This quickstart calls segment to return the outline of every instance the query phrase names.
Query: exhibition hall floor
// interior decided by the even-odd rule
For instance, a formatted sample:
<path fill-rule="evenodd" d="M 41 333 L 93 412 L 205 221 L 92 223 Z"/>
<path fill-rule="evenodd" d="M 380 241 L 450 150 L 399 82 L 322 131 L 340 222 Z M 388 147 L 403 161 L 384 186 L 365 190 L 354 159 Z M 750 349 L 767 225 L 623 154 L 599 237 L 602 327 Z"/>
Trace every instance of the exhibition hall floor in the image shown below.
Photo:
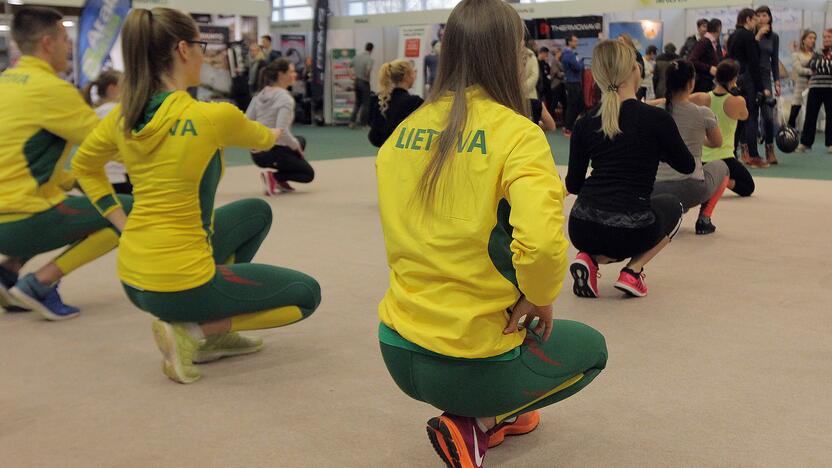
<path fill-rule="evenodd" d="M 163 376 L 150 329 L 152 317 L 129 304 L 116 277 L 114 253 L 68 276 L 60 287 L 66 301 L 83 309 L 81 317 L 62 323 L 44 322 L 33 314 L 0 314 L 0 466 L 128 467 L 237 466 L 313 467 L 441 467 L 425 435 L 424 422 L 438 411 L 403 395 L 390 378 L 378 352 L 376 305 L 386 289 L 388 273 L 378 215 L 372 147 L 359 141 L 363 131 L 298 128 L 296 134 L 313 134 L 308 154 L 317 172 L 316 181 L 292 194 L 266 199 L 274 209 L 275 223 L 255 261 L 299 269 L 316 277 L 323 287 L 323 304 L 310 319 L 289 327 L 252 333 L 265 339 L 266 348 L 257 354 L 201 366 L 204 378 L 191 385 L 177 385 Z M 602 266 L 601 299 L 587 300 L 572 296 L 570 279 L 555 305 L 556 316 L 588 323 L 607 336 L 609 367 L 584 391 L 543 411 L 541 427 L 528 436 L 512 438 L 486 455 L 487 467 L 680 466 L 828 466 L 832 457 L 832 323 L 826 289 L 832 281 L 831 239 L 832 187 L 832 180 L 832 154 L 784 156 L 782 166 L 758 172 L 757 193 L 747 200 L 728 194 L 715 211 L 716 234 L 702 238 L 693 234 L 694 214 L 689 214 L 677 239 L 646 270 L 650 296 L 626 300 L 612 286 L 619 269 Z M 229 165 L 217 197 L 217 206 L 246 197 L 260 197 L 258 171 L 238 149 L 229 153 Z M 554 149 L 563 176 L 566 141 L 556 136 Z M 31 263 L 34 269 L 49 257 L 40 256 Z"/>

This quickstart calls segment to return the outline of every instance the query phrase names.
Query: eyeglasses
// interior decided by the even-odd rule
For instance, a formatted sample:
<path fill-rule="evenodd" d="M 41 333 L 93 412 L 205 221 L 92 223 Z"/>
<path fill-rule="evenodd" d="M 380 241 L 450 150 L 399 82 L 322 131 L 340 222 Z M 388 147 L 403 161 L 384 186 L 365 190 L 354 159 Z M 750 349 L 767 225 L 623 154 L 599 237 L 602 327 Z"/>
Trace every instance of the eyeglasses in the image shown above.
<path fill-rule="evenodd" d="M 202 53 L 204 54 L 206 51 L 209 43 L 205 41 L 193 40 L 184 40 L 189 44 L 197 44 L 201 46 Z"/>

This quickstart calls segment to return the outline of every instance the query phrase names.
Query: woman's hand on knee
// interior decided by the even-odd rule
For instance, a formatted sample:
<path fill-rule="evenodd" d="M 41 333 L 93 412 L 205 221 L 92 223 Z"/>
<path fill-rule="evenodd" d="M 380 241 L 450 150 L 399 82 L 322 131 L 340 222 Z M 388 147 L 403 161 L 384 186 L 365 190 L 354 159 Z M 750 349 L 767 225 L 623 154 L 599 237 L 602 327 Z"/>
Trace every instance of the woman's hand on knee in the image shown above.
<path fill-rule="evenodd" d="M 530 302 L 523 296 L 512 309 L 508 325 L 504 330 L 504 334 L 516 333 L 521 327 L 519 323 L 525 317 L 524 325 L 531 325 L 536 317 L 539 320 L 533 332 L 542 337 L 543 341 L 547 341 L 551 334 L 553 325 L 553 309 L 552 305 L 542 306 L 536 306 Z"/>

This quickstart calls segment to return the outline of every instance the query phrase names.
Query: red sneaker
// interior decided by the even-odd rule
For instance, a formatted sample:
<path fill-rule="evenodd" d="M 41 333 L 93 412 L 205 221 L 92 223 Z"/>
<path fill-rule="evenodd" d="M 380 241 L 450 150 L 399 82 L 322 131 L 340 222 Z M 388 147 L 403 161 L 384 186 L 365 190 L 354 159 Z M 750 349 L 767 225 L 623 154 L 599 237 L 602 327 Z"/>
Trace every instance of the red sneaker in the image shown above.
<path fill-rule="evenodd" d="M 287 181 L 283 181 L 275 179 L 276 189 L 283 193 L 290 193 L 295 191 L 295 190 Z M 274 175 L 271 176 L 274 178 Z"/>
<path fill-rule="evenodd" d="M 276 182 L 273 175 L 273 171 L 267 170 L 263 170 L 260 175 L 264 193 L 267 196 L 274 196 L 277 192 Z"/>
<path fill-rule="evenodd" d="M 597 282 L 597 278 L 600 276 L 598 266 L 588 253 L 583 252 L 579 252 L 576 257 L 575 261 L 570 265 L 570 272 L 573 277 L 573 292 L 577 297 L 595 298 L 599 297 Z"/>
<path fill-rule="evenodd" d="M 509 422 L 504 421 L 493 428 L 488 433 L 489 435 L 488 448 L 492 448 L 501 444 L 504 440 L 506 436 L 515 436 L 528 434 L 537 428 L 540 422 L 540 417 L 538 411 L 533 411 L 516 417 L 513 421 Z"/>
<path fill-rule="evenodd" d="M 475 418 L 458 416 L 444 413 L 440 417 L 430 419 L 427 424 L 427 434 L 435 450 L 439 456 L 449 467 L 458 468 L 481 468 L 485 454 L 488 448 L 489 436 L 479 428 Z"/>
<path fill-rule="evenodd" d="M 643 297 L 647 295 L 648 291 L 645 281 L 646 276 L 643 272 L 637 273 L 627 268 L 622 269 L 618 280 L 614 286 L 618 289 L 633 297 Z"/>

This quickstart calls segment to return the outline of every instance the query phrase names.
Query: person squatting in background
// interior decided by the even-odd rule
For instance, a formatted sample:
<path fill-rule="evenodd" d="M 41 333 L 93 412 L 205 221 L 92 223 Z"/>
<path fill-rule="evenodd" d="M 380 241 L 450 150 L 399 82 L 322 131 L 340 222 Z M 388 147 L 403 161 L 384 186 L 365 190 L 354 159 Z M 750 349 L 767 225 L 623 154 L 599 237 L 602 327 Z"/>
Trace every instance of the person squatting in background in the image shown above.
<path fill-rule="evenodd" d="M 264 70 L 262 74 L 264 85 L 261 90 L 252 100 L 246 112 L 247 117 L 275 130 L 278 137 L 274 146 L 270 150 L 250 153 L 254 163 L 265 170 L 260 173 L 265 195 L 274 195 L 279 192 L 287 193 L 295 191 L 288 181 L 308 183 L 314 179 L 314 169 L 304 157 L 306 138 L 293 136 L 291 127 L 295 117 L 295 101 L 288 89 L 298 78 L 293 64 L 283 57 L 270 63 Z"/>
<path fill-rule="evenodd" d="M 122 73 L 115 70 L 107 70 L 100 74 L 98 78 L 86 86 L 84 92 L 85 99 L 89 105 L 93 107 L 98 117 L 102 119 L 114 109 L 120 100 L 120 84 Z M 108 178 L 112 184 L 116 193 L 121 194 L 131 195 L 133 190 L 129 177 L 123 164 L 117 161 L 110 161 L 105 167 Z"/>
<path fill-rule="evenodd" d="M 379 72 L 379 93 L 373 96 L 369 115 L 370 131 L 367 137 L 373 146 L 381 147 L 404 119 L 421 106 L 424 101 L 421 97 L 410 94 L 408 90 L 412 87 L 416 79 L 416 71 L 409 60 L 396 60 L 383 64 Z"/>
<path fill-rule="evenodd" d="M 722 135 L 722 145 L 717 148 L 703 147 L 702 160 L 707 171 L 709 165 L 717 161 L 721 161 L 728 166 L 729 174 L 729 181 L 726 187 L 742 197 L 749 197 L 755 191 L 755 183 L 749 171 L 735 156 L 734 139 L 738 121 L 742 121 L 748 118 L 748 110 L 744 98 L 736 87 L 740 68 L 736 61 L 728 59 L 721 62 L 717 68 L 715 89 L 706 95 L 699 94 L 692 96 L 691 100 L 700 105 L 709 106 L 715 115 Z"/>
<path fill-rule="evenodd" d="M 718 148 L 723 145 L 723 138 L 716 117 L 709 107 L 695 104 L 690 98 L 695 85 L 695 68 L 688 60 L 677 60 L 668 70 L 666 97 L 664 101 L 665 108 L 672 116 L 684 141 L 695 160 L 695 170 L 691 173 L 681 173 L 665 163 L 659 164 L 653 195 L 672 195 L 680 200 L 685 210 L 699 206 L 701 207 L 696 226 L 696 234 L 710 234 L 716 230 L 710 219 L 713 211 L 729 182 L 729 173 L 727 165 L 721 161 L 715 161 L 703 168 L 701 160 L 703 147 Z"/>
<path fill-rule="evenodd" d="M 382 357 L 394 381 L 407 396 L 438 408 L 442 414 L 427 421 L 428 438 L 439 456 L 449 467 L 481 467 L 487 450 L 500 444 L 507 435 L 522 435 L 535 429 L 541 419 L 537 410 L 574 395 L 594 380 L 606 366 L 607 352 L 603 335 L 582 323 L 552 319 L 552 304 L 560 292 L 566 268 L 568 244 L 563 231 L 563 191 L 544 132 L 527 118 L 528 100 L 522 85 L 524 24 L 513 7 L 501 0 L 462 0 L 449 15 L 441 52 L 456 59 L 440 61 L 437 79 L 427 102 L 399 126 L 403 139 L 395 135 L 382 146 L 376 161 L 380 213 L 390 273 L 390 286 L 379 306 L 379 338 Z"/>
<path fill-rule="evenodd" d="M 593 56 L 593 73 L 602 93 L 601 104 L 577 122 L 571 142 L 566 188 L 577 197 L 569 218 L 569 237 L 579 252 L 570 268 L 574 280 L 573 291 L 578 297 L 599 298 L 597 282 L 599 265 L 630 260 L 620 273 L 614 287 L 632 296 L 644 296 L 648 293 L 643 273 L 644 266 L 669 244 L 679 227 L 683 211 L 679 198 L 671 195 L 651 196 L 659 162 L 666 162 L 680 173 L 691 174 L 696 168 L 696 162 L 684 142 L 672 117 L 664 110 L 638 101 L 635 95 L 642 78 L 633 48 L 618 41 L 603 41 L 596 46 Z M 592 163 L 592 174 L 587 178 L 587 168 Z"/>
<path fill-rule="evenodd" d="M 175 382 L 190 383 L 202 377 L 195 363 L 260 351 L 262 340 L 243 337 L 236 332 L 285 326 L 309 317 L 320 304 L 320 286 L 312 277 L 293 270 L 251 262 L 268 233 L 272 222 L 271 206 L 259 199 L 243 199 L 214 210 L 214 202 L 224 165 L 224 149 L 228 146 L 267 149 L 273 146 L 279 131 L 247 119 L 233 104 L 197 102 L 185 90 L 199 84 L 206 42 L 200 40 L 198 27 L 189 15 L 169 8 L 133 9 L 126 18 L 121 34 L 125 68 L 122 104 L 111 112 L 83 143 L 71 163 L 82 189 L 96 202 L 94 206 L 123 232 L 118 251 L 118 275 L 132 304 L 158 318 L 151 327 L 162 358 L 163 373 Z M 138 200 L 128 220 L 115 199 L 103 169 L 106 162 L 119 155 L 132 176 Z"/>
<path fill-rule="evenodd" d="M 23 7 L 16 11 L 12 23 L 12 36 L 23 54 L 16 67 L 4 71 L 0 78 L 0 125 L 4 129 L 0 142 L 0 253 L 8 257 L 0 265 L 0 307 L 10 311 L 36 311 L 49 320 L 62 320 L 78 316 L 80 310 L 63 302 L 57 290 L 60 279 L 118 246 L 120 228 L 103 217 L 94 207 L 95 203 L 122 207 L 125 214 L 131 210 L 132 198 L 128 196 L 71 196 L 66 193 L 75 182 L 65 169 L 72 146 L 82 143 L 100 122 L 94 111 L 85 103 L 77 89 L 57 75 L 69 67 L 67 56 L 71 46 L 59 12 L 51 8 Z M 60 255 L 35 272 L 18 278 L 21 269 L 32 257 L 67 246 Z"/>

